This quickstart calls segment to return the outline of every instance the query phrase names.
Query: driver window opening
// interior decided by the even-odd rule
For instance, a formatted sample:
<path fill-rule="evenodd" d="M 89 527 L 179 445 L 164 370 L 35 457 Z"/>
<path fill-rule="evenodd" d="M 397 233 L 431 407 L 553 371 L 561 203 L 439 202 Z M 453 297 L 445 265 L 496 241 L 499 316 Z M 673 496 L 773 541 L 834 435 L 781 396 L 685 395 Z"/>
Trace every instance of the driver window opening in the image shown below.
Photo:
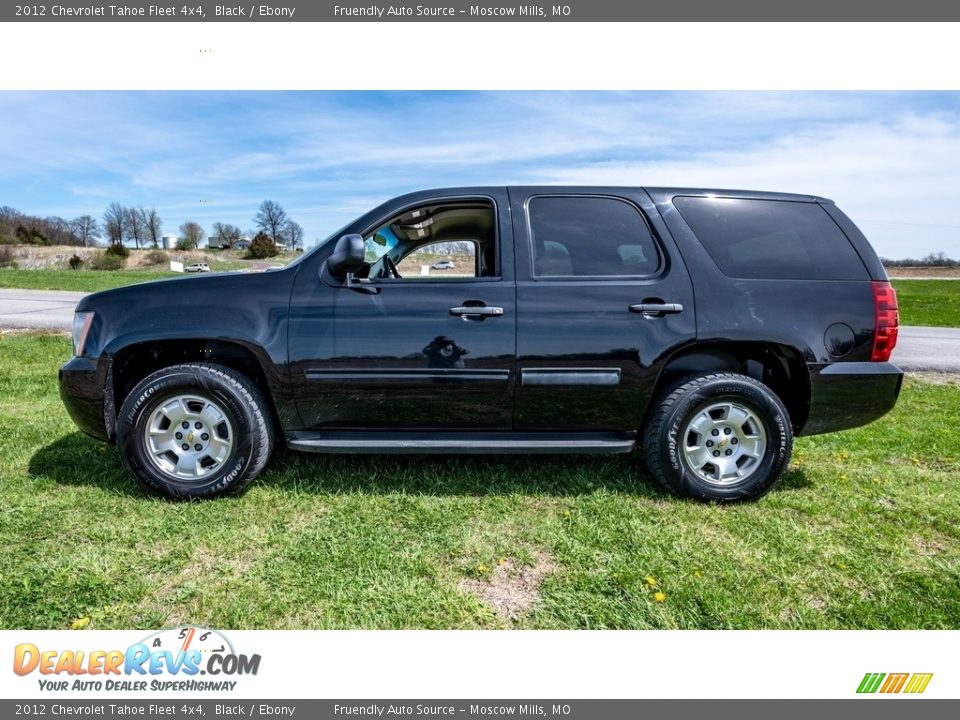
<path fill-rule="evenodd" d="M 495 215 L 492 203 L 484 201 L 468 201 L 430 204 L 406 211 L 396 216 L 365 236 L 365 258 L 368 266 L 357 275 L 373 279 L 442 280 L 487 277 L 497 277 Z"/>

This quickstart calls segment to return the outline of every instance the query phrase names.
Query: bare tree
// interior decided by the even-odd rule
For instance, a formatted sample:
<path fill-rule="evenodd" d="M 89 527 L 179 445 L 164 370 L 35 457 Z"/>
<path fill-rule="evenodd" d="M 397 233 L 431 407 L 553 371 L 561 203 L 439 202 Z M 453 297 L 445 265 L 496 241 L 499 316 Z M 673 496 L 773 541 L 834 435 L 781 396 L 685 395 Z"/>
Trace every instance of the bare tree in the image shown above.
<path fill-rule="evenodd" d="M 302 226 L 292 220 L 288 220 L 285 230 L 285 234 L 288 241 L 290 249 L 294 250 L 303 246 L 303 238 L 304 232 Z"/>
<path fill-rule="evenodd" d="M 38 224 L 40 230 L 46 237 L 49 243 L 55 245 L 74 245 L 78 244 L 78 239 L 73 231 L 72 224 L 68 221 L 58 216 L 50 216 L 40 220 Z"/>
<path fill-rule="evenodd" d="M 289 218 L 285 210 L 277 203 L 271 200 L 265 200 L 260 206 L 256 215 L 254 221 L 258 229 L 269 235 L 275 244 L 283 241 L 283 235 L 287 225 Z"/>
<path fill-rule="evenodd" d="M 116 246 L 122 246 L 123 242 L 127 235 L 127 218 L 128 214 L 125 208 L 118 203 L 113 202 L 109 204 L 103 218 L 104 223 L 103 230 L 110 244 Z"/>
<path fill-rule="evenodd" d="M 12 242 L 15 236 L 16 229 L 22 217 L 22 213 L 14 208 L 7 206 L 2 206 L 0 209 L 0 240 L 7 242 Z"/>
<path fill-rule="evenodd" d="M 204 238 L 206 234 L 203 228 L 197 223 L 193 221 L 188 221 L 179 226 L 180 236 L 180 240 L 182 244 L 196 249 Z"/>
<path fill-rule="evenodd" d="M 162 221 L 155 208 L 147 210 L 141 207 L 139 211 L 145 231 L 145 238 L 151 242 L 154 248 L 158 248 L 162 235 Z"/>
<path fill-rule="evenodd" d="M 143 216 L 140 210 L 132 207 L 126 209 L 126 226 L 129 234 L 129 238 L 133 240 L 136 247 L 139 249 L 147 234 Z"/>
<path fill-rule="evenodd" d="M 239 227 L 228 223 L 216 222 L 213 226 L 213 234 L 220 238 L 222 247 L 229 247 L 239 240 L 242 233 Z"/>
<path fill-rule="evenodd" d="M 72 221 L 72 227 L 75 234 L 79 239 L 85 248 L 95 243 L 100 234 L 100 228 L 97 220 L 91 216 L 84 215 Z"/>

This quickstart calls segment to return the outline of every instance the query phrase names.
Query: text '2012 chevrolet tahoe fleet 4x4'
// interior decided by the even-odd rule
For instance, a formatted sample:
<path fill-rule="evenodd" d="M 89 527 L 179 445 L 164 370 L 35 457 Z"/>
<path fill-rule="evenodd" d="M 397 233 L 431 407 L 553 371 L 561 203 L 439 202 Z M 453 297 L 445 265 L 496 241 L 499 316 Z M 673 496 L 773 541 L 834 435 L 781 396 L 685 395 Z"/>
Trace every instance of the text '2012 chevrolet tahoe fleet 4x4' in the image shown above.
<path fill-rule="evenodd" d="M 145 488 L 177 498 L 199 498 L 240 491 L 265 467 L 275 443 L 310 452 L 373 453 L 626 453 L 636 448 L 658 484 L 678 495 L 718 501 L 757 498 L 772 488 L 788 464 L 794 435 L 835 431 L 871 422 L 895 406 L 903 374 L 888 361 L 898 333 L 896 296 L 875 253 L 857 227 L 828 199 L 803 195 L 659 188 L 484 187 L 424 191 L 396 198 L 364 215 L 285 268 L 258 274 L 218 274 L 138 284 L 87 296 L 76 308 L 73 357 L 60 371 L 62 397 L 72 418 L 85 433 L 117 444 L 126 469 Z"/>

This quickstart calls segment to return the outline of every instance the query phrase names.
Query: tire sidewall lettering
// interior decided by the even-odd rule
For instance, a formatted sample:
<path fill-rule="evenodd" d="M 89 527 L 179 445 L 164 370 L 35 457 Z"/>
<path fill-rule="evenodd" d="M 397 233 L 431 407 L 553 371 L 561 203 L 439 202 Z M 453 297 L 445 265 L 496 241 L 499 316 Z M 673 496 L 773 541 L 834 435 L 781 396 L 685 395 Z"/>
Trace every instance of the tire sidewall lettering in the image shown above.
<path fill-rule="evenodd" d="M 791 447 L 791 434 L 785 410 L 769 389 L 756 386 L 745 377 L 743 382 L 732 383 L 729 379 L 713 384 L 707 380 L 677 397 L 666 412 L 658 451 L 662 459 L 662 468 L 674 478 L 668 482 L 686 495 L 703 499 L 731 500 L 752 498 L 767 492 L 785 470 Z M 699 409 L 710 403 L 722 400 L 729 400 L 747 405 L 758 415 L 768 439 L 766 451 L 756 471 L 743 481 L 727 486 L 711 486 L 700 480 L 687 466 L 681 447 L 683 429 Z"/>
<path fill-rule="evenodd" d="M 197 366 L 190 372 L 190 366 L 182 366 L 164 375 L 156 373 L 146 378 L 133 390 L 125 403 L 127 410 L 119 415 L 123 420 L 118 422 L 117 444 L 126 468 L 147 488 L 173 498 L 200 498 L 227 492 L 235 485 L 243 486 L 255 455 L 263 442 L 270 442 L 262 434 L 262 425 L 257 424 L 256 406 L 247 402 L 248 393 L 242 393 L 245 388 L 234 376 L 219 377 L 205 366 Z M 191 392 L 216 401 L 225 409 L 235 430 L 236 442 L 224 468 L 196 483 L 190 483 L 165 475 L 148 460 L 143 439 L 146 424 L 150 415 L 169 395 Z"/>

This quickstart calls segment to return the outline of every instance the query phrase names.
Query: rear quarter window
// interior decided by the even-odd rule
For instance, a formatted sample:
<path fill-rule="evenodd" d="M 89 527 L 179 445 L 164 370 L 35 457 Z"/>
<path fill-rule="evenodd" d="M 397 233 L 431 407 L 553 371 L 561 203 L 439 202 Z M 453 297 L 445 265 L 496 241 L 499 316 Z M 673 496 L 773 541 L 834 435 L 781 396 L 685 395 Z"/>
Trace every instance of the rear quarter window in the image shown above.
<path fill-rule="evenodd" d="M 866 280 L 870 277 L 861 259 L 847 238 L 822 207 L 817 203 L 735 198 L 675 197 L 673 203 L 723 273 L 731 277 L 759 279 Z"/>

